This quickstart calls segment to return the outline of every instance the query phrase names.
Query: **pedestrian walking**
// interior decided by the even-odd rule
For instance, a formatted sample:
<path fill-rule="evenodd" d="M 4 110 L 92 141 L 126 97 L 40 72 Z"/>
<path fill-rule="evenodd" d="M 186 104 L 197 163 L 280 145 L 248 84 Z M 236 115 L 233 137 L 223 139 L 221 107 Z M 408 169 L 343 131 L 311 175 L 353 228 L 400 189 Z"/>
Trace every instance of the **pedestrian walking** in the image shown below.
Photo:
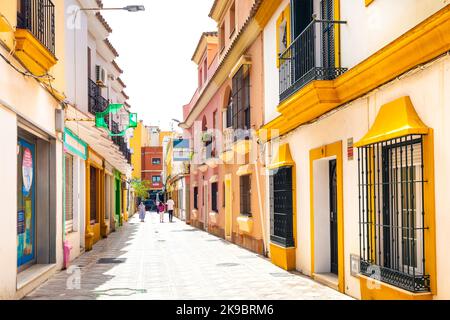
<path fill-rule="evenodd" d="M 167 208 L 169 215 L 169 222 L 173 222 L 173 215 L 175 203 L 174 202 L 171 197 L 170 199 L 169 197 L 169 200 L 167 202 Z"/>
<path fill-rule="evenodd" d="M 160 217 L 160 222 L 163 223 L 164 221 L 164 216 L 165 206 L 163 202 L 159 202 L 157 206 L 157 212 L 159 213 Z"/>
<path fill-rule="evenodd" d="M 144 202 L 141 202 L 138 208 L 139 212 L 139 217 L 142 223 L 143 221 L 144 223 L 146 211 L 145 206 L 143 203 Z"/>

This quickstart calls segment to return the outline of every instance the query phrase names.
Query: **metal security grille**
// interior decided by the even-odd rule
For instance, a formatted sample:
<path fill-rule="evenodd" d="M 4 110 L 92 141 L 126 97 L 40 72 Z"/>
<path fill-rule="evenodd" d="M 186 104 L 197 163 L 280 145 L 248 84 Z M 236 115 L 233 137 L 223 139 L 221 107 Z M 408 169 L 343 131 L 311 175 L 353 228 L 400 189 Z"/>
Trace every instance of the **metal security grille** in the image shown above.
<path fill-rule="evenodd" d="M 333 20 L 333 0 L 323 0 L 321 3 L 321 19 L 315 19 L 311 21 L 297 37 L 293 40 L 291 44 L 279 57 L 279 71 L 280 101 L 284 100 L 309 83 L 314 80 L 332 80 L 347 71 L 347 68 L 341 68 L 335 65 L 335 52 L 334 43 L 335 39 L 334 30 L 336 24 L 341 24 L 346 22 Z M 303 9 L 300 6 L 299 10 Z"/>
<path fill-rule="evenodd" d="M 94 167 L 90 167 L 90 220 L 91 224 L 95 224 L 97 221 L 97 171 Z"/>
<path fill-rule="evenodd" d="M 228 128 L 232 127 L 233 123 L 233 109 L 232 96 L 230 95 L 227 108 L 226 111 L 226 128 Z"/>
<path fill-rule="evenodd" d="M 251 179 L 250 175 L 240 176 L 240 212 L 241 214 L 251 216 Z"/>
<path fill-rule="evenodd" d="M 194 209 L 198 209 L 198 187 L 194 187 L 194 200 L 193 198 L 194 202 Z"/>
<path fill-rule="evenodd" d="M 360 212 L 359 216 L 361 269 L 362 274 L 371 277 L 412 292 L 419 292 L 430 291 L 430 279 L 426 269 L 424 231 L 427 227 L 423 225 L 426 212 L 424 210 L 423 149 L 423 140 L 421 135 L 411 135 L 366 146 L 358 149 L 359 187 L 359 202 Z"/>
<path fill-rule="evenodd" d="M 232 114 L 232 123 L 233 129 L 238 130 L 250 130 L 250 77 L 249 73 L 248 66 L 244 65 L 238 71 L 233 78 L 232 83 L 232 99 L 233 103 Z M 235 139 L 245 139 L 238 134 L 237 134 Z"/>
<path fill-rule="evenodd" d="M 292 167 L 284 167 L 272 171 L 270 177 L 270 183 L 271 197 L 270 195 L 271 240 L 275 243 L 286 247 L 290 247 L 294 246 L 293 229 L 293 200 L 292 196 L 293 192 L 292 175 Z"/>
<path fill-rule="evenodd" d="M 211 186 L 211 207 L 212 211 L 218 212 L 218 205 L 217 207 L 218 199 L 218 183 L 212 183 Z"/>
<path fill-rule="evenodd" d="M 96 84 L 93 80 L 89 79 L 88 80 L 88 109 L 91 114 L 95 115 L 96 113 L 100 113 L 105 111 L 108 107 L 109 103 L 107 99 L 104 98 L 101 94 L 101 90 L 100 86 Z"/>
<path fill-rule="evenodd" d="M 51 52 L 55 55 L 55 6 L 51 0 L 18 0 L 17 20 L 18 28 L 30 31 L 39 42 L 43 45 Z"/>
<path fill-rule="evenodd" d="M 66 232 L 73 232 L 73 156 L 67 153 L 65 156 L 65 228 Z"/>

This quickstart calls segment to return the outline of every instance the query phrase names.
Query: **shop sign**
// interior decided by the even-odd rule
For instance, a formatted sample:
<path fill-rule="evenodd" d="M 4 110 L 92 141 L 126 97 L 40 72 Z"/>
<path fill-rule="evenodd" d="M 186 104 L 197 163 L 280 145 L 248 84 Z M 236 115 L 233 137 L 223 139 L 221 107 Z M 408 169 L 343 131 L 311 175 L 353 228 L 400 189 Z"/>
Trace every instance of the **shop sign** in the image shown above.
<path fill-rule="evenodd" d="M 354 145 L 353 138 L 349 138 L 347 141 L 347 159 L 349 160 L 353 160 L 354 158 Z"/>

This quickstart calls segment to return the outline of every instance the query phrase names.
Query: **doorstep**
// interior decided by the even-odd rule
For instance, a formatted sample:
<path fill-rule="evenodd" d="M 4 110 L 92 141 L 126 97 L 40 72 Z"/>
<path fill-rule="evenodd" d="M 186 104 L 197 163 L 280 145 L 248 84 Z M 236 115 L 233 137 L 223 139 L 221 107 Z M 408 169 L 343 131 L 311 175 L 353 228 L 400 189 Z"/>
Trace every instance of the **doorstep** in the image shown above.
<path fill-rule="evenodd" d="M 37 279 L 54 268 L 57 264 L 36 264 L 38 265 L 34 265 L 27 269 L 17 274 L 17 290 L 20 290 L 26 286 L 30 284 Z"/>
<path fill-rule="evenodd" d="M 336 274 L 330 273 L 314 273 L 313 275 L 313 279 L 318 282 L 333 289 L 337 291 L 339 291 L 339 282 L 338 277 Z"/>

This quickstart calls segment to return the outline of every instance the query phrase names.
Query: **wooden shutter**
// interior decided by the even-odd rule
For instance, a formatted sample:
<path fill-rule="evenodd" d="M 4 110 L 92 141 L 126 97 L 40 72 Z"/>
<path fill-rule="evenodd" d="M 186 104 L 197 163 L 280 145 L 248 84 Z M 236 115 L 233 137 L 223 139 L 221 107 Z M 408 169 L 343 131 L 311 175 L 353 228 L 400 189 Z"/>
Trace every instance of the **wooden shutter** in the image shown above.
<path fill-rule="evenodd" d="M 67 153 L 65 156 L 65 228 L 66 232 L 73 232 L 73 156 Z"/>

